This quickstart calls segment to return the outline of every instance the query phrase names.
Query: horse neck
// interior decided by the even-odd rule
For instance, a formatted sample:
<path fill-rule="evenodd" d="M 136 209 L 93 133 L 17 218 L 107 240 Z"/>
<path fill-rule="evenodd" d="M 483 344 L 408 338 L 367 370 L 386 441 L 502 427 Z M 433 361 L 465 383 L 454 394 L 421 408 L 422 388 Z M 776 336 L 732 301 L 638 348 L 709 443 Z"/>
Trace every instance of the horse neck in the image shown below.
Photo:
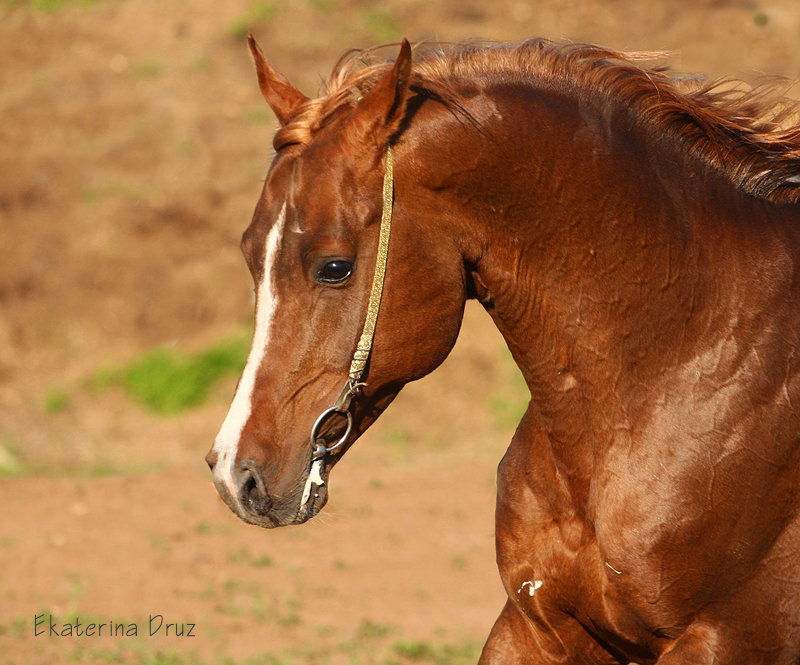
<path fill-rule="evenodd" d="M 603 109 L 581 107 L 575 100 L 539 92 L 535 96 L 501 101 L 498 106 L 516 104 L 515 110 L 499 113 L 515 120 L 490 129 L 496 142 L 463 150 L 463 155 L 485 155 L 480 166 L 468 170 L 479 182 L 465 182 L 473 228 L 480 228 L 475 269 L 479 295 L 501 330 L 533 393 L 551 382 L 548 378 L 573 369 L 582 354 L 610 359 L 622 345 L 635 355 L 637 343 L 650 344 L 665 331 L 663 319 L 680 327 L 696 286 L 689 278 L 689 267 L 698 261 L 698 248 L 687 243 L 688 226 L 703 218 L 702 198 L 691 190 L 713 181 L 704 173 L 681 182 L 672 158 L 661 159 L 627 127 L 612 126 L 619 118 L 602 117 Z M 635 317 L 637 311 L 650 311 L 653 294 L 658 294 L 660 322 Z M 641 339 L 620 343 L 636 329 Z"/>
<path fill-rule="evenodd" d="M 759 215 L 760 202 L 748 201 L 723 178 L 677 149 L 665 152 L 662 139 L 636 128 L 613 126 L 622 116 L 556 96 L 521 95 L 518 91 L 493 100 L 497 115 L 486 136 L 472 136 L 478 145 L 451 143 L 448 149 L 460 156 L 454 197 L 462 196 L 462 218 L 469 219 L 465 252 L 477 294 L 502 333 L 530 388 L 537 418 L 543 419 L 555 451 L 561 444 L 569 449 L 563 454 L 585 469 L 591 468 L 590 452 L 611 443 L 595 439 L 638 418 L 652 395 L 644 395 L 638 386 L 651 385 L 664 369 L 717 342 L 708 330 L 723 330 L 736 315 L 737 304 L 725 294 L 733 274 L 718 280 L 738 259 L 751 260 L 760 249 L 751 245 L 748 258 L 734 239 L 742 230 L 742 217 Z M 729 232 L 723 221 L 732 219 L 737 230 Z"/>

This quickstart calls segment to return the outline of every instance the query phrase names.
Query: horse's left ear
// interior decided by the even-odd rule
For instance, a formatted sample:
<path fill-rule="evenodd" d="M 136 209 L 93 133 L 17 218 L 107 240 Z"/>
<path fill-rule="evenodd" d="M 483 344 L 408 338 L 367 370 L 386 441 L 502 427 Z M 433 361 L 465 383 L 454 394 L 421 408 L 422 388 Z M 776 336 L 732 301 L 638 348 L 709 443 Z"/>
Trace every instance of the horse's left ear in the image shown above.
<path fill-rule="evenodd" d="M 392 67 L 358 103 L 353 121 L 357 124 L 355 128 L 356 133 L 366 140 L 374 141 L 380 146 L 384 146 L 392 135 L 397 131 L 404 117 L 409 94 L 409 85 L 411 76 L 412 60 L 411 48 L 407 39 L 403 39 L 399 54 Z"/>

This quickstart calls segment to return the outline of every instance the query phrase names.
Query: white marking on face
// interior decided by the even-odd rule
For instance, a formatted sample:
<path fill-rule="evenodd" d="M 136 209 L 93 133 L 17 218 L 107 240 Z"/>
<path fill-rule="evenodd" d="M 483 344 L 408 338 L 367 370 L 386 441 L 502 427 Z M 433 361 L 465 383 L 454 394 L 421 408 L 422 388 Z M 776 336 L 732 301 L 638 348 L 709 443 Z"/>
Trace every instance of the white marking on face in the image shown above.
<path fill-rule="evenodd" d="M 279 251 L 286 215 L 286 204 L 284 203 L 276 221 L 267 234 L 263 269 L 256 293 L 256 315 L 254 337 L 249 355 L 228 413 L 216 438 L 213 449 L 218 453 L 218 461 L 214 469 L 215 480 L 224 483 L 233 498 L 238 502 L 237 490 L 233 478 L 234 465 L 242 432 L 252 412 L 252 398 L 258 372 L 262 364 L 270 338 L 271 329 L 278 303 L 277 293 L 274 282 L 274 267 Z"/>
<path fill-rule="evenodd" d="M 520 594 L 527 586 L 529 596 L 534 596 L 535 592 L 543 586 L 543 580 L 536 580 L 534 581 L 528 581 L 524 582 L 520 588 L 517 593 Z"/>

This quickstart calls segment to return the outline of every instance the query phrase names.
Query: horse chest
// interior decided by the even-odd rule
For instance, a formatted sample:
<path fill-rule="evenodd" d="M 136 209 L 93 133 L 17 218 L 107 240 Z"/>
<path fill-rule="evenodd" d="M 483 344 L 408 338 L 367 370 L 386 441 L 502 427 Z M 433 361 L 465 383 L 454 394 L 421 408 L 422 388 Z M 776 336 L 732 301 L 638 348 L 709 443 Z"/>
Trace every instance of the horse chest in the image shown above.
<path fill-rule="evenodd" d="M 658 454 L 638 453 L 633 441 L 619 442 L 605 459 L 589 493 L 588 504 L 581 509 L 564 498 L 568 485 L 555 462 L 544 460 L 546 446 L 534 443 L 545 434 L 523 425 L 499 469 L 497 535 L 499 569 L 509 597 L 531 620 L 565 607 L 601 632 L 606 640 L 645 645 L 656 654 L 687 619 L 715 599 L 736 594 L 757 596 L 767 603 L 776 590 L 753 578 L 754 571 L 763 568 L 772 544 L 785 525 L 777 516 L 793 514 L 793 474 L 770 474 L 777 466 L 750 447 L 736 445 L 736 437 L 719 437 L 714 446 L 676 445 L 665 456 L 666 441 Z M 739 478 L 763 475 L 762 488 L 742 487 Z"/>

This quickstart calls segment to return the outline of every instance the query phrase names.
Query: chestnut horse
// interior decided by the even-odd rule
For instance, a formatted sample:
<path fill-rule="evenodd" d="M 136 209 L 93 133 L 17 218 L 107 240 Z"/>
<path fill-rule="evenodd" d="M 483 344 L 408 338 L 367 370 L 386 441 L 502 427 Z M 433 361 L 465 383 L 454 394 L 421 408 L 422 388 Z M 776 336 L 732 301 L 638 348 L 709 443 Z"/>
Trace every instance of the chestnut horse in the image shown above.
<path fill-rule="evenodd" d="M 261 91 L 280 122 L 273 161 L 241 248 L 256 284 L 255 339 L 231 407 L 208 458 L 221 498 L 246 522 L 266 527 L 301 523 L 318 513 L 326 501 L 330 469 L 407 383 L 430 372 L 444 360 L 457 338 L 466 298 L 478 298 L 501 331 L 533 396 L 498 470 L 496 525 L 497 563 L 508 598 L 480 658 L 483 665 L 524 663 L 799 664 L 800 653 L 800 128 L 785 128 L 794 108 L 767 95 L 677 79 L 639 64 L 639 58 L 595 47 L 532 41 L 514 45 L 458 46 L 413 54 L 405 41 L 393 63 L 339 63 L 321 98 L 308 99 L 271 65 L 250 38 Z"/>

